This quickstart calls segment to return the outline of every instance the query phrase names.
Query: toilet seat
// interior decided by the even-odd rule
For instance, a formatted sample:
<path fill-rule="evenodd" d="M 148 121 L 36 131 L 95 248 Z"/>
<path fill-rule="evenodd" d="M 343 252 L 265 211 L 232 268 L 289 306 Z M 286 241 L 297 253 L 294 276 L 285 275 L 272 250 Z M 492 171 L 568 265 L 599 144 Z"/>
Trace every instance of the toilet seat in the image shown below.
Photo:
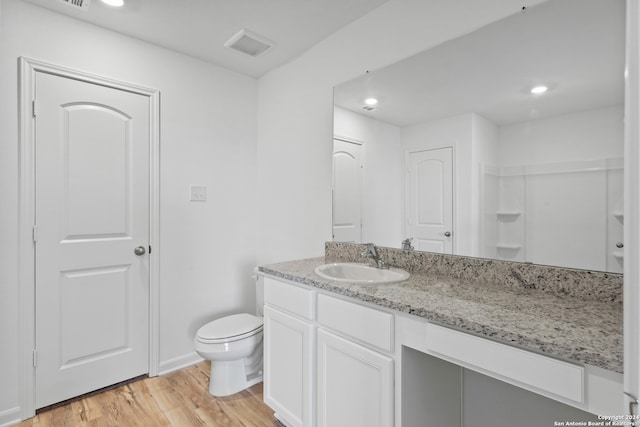
<path fill-rule="evenodd" d="M 208 343 L 212 344 L 219 343 L 225 343 L 240 340 L 260 333 L 263 329 L 263 318 L 246 313 L 242 313 L 221 318 L 208 323 L 200 328 L 197 333 L 197 340 L 203 343 Z"/>

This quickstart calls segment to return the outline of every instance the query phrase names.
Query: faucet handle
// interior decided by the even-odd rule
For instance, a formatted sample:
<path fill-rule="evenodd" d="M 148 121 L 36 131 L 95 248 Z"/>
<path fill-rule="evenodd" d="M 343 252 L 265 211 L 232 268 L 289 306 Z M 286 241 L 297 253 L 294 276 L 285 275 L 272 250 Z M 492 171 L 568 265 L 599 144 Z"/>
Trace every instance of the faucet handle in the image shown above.
<path fill-rule="evenodd" d="M 370 244 L 368 243 L 362 243 L 362 245 L 366 246 L 365 250 L 361 253 L 361 256 L 364 257 L 371 257 L 372 255 L 370 248 Z"/>
<path fill-rule="evenodd" d="M 413 238 L 407 238 L 403 240 L 402 243 L 401 249 L 404 250 L 412 250 L 415 248 L 412 246 L 412 242 Z"/>

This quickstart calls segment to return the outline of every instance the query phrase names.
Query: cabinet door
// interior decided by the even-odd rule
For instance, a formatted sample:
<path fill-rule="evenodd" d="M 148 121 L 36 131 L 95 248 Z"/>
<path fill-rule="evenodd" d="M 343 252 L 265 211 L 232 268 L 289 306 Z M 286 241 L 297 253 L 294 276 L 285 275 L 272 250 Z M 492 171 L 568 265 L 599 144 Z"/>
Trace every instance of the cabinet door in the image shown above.
<path fill-rule="evenodd" d="M 266 306 L 264 310 L 264 401 L 275 411 L 277 416 L 290 427 L 305 427 L 312 426 L 311 393 L 312 382 L 311 373 L 311 366 L 313 350 L 313 330 L 311 324 Z"/>
<path fill-rule="evenodd" d="M 378 427 L 393 426 L 393 359 L 319 329 L 317 340 L 317 391 L 318 427 Z"/>

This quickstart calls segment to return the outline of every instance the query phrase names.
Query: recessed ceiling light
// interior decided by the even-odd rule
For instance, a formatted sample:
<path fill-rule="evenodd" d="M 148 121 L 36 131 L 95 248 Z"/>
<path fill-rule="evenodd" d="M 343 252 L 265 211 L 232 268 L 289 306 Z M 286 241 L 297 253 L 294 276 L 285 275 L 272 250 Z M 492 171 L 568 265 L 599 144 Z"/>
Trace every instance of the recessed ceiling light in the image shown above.
<path fill-rule="evenodd" d="M 548 87 L 543 85 L 539 85 L 532 88 L 530 91 L 533 94 L 540 94 L 545 93 L 548 89 Z"/>
<path fill-rule="evenodd" d="M 364 101 L 366 105 L 373 106 L 377 104 L 378 102 L 379 101 L 375 98 L 367 98 L 369 99 L 365 99 L 365 101 Z"/>
<path fill-rule="evenodd" d="M 124 4 L 124 0 L 102 0 L 103 3 L 113 7 L 122 7 Z"/>

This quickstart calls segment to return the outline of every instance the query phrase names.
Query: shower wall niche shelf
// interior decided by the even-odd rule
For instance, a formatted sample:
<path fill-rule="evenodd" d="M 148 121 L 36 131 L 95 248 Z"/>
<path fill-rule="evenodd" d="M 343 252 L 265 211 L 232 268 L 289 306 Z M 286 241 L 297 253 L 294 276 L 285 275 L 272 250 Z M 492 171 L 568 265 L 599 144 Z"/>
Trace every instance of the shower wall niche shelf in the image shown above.
<path fill-rule="evenodd" d="M 496 214 L 499 220 L 502 221 L 515 221 L 521 214 L 521 212 L 517 211 L 508 211 L 504 210 L 506 211 L 497 211 Z"/>
<path fill-rule="evenodd" d="M 504 243 L 500 242 L 496 244 L 496 246 L 498 249 L 507 250 L 520 250 L 522 246 L 520 244 Z"/>

